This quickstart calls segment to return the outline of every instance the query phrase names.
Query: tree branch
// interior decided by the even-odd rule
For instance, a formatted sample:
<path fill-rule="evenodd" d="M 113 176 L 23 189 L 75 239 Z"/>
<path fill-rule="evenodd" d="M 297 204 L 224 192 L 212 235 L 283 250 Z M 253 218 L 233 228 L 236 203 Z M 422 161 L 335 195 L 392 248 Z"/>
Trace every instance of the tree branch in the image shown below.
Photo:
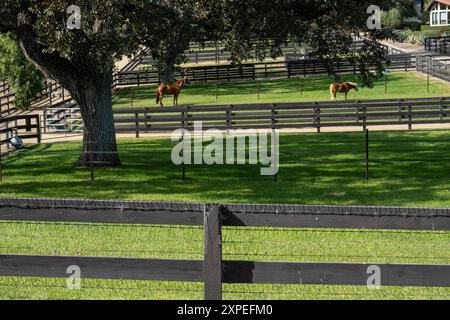
<path fill-rule="evenodd" d="M 33 29 L 32 18 L 26 13 L 22 12 L 17 15 L 17 26 L 16 31 L 21 49 L 28 58 L 47 76 L 56 80 L 64 87 L 70 91 L 75 90 L 74 85 L 86 84 L 87 75 L 82 73 L 83 69 L 79 67 L 69 60 L 61 56 L 56 52 L 47 52 L 47 47 L 38 41 L 37 36 Z"/>

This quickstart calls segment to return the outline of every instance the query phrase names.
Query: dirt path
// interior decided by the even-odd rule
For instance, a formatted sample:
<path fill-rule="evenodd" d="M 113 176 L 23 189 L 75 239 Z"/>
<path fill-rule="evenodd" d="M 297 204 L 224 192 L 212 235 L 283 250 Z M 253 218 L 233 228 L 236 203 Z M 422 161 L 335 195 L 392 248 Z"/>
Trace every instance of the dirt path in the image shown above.
<path fill-rule="evenodd" d="M 44 143 L 76 142 L 82 142 L 82 134 L 67 134 L 55 133 L 53 134 L 43 134 L 42 141 Z M 367 127 L 371 131 L 408 131 L 408 124 L 403 125 L 370 126 Z M 321 128 L 321 132 L 329 132 L 333 133 L 342 132 L 362 132 L 362 127 L 355 127 L 337 127 Z M 450 123 L 446 124 L 413 125 L 413 130 L 441 130 L 450 129 Z M 281 134 L 317 133 L 317 129 L 309 128 L 307 129 L 283 129 L 279 130 L 280 135 Z M 157 132 L 153 133 L 141 133 L 139 138 L 170 138 L 172 133 L 170 132 Z M 136 137 L 134 133 L 130 133 L 128 134 L 119 134 L 116 136 L 120 139 L 135 139 Z M 246 133 L 241 130 L 242 135 Z M 227 131 L 223 131 L 224 134 Z M 237 131 L 238 135 L 239 131 Z"/>

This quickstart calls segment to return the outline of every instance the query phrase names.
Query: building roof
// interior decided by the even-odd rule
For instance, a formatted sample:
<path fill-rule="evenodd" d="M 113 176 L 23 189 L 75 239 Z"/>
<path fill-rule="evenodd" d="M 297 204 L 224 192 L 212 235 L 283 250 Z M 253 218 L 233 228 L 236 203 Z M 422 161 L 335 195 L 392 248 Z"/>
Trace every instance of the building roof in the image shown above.
<path fill-rule="evenodd" d="M 448 5 L 450 6 L 450 0 L 432 0 L 432 2 L 431 0 L 427 6 L 426 6 L 425 10 L 429 10 L 433 4 L 438 3 L 439 3 L 443 4 Z"/>

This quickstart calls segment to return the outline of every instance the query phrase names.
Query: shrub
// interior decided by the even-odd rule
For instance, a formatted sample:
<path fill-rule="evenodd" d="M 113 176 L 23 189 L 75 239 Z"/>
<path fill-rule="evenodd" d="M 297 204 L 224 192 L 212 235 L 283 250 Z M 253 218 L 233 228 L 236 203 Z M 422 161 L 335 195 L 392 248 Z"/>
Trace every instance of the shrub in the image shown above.
<path fill-rule="evenodd" d="M 399 31 L 394 31 L 394 40 L 400 42 L 404 42 L 407 38 L 407 36 L 404 31 L 397 30 Z"/>
<path fill-rule="evenodd" d="M 437 26 L 423 25 L 422 24 L 421 29 L 422 32 L 430 30 L 438 31 L 442 33 L 446 32 L 450 32 L 450 26 Z"/>
<path fill-rule="evenodd" d="M 402 18 L 400 10 L 398 8 L 394 8 L 386 12 L 382 12 L 381 18 L 384 25 L 386 27 L 390 29 L 396 29 L 400 26 L 402 22 Z"/>

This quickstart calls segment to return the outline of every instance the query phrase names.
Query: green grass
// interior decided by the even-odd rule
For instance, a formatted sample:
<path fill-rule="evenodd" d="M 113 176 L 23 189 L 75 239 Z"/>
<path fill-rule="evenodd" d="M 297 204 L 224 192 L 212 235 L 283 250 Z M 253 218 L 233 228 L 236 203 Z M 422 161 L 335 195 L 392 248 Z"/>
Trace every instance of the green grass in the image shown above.
<path fill-rule="evenodd" d="M 314 262 L 366 262 L 371 264 L 384 263 L 419 263 L 450 264 L 450 245 L 448 232 L 326 230 L 261 228 L 223 228 L 223 254 L 225 260 L 248 260 Z M 203 245 L 203 228 L 165 226 L 78 224 L 3 222 L 0 226 L 1 253 L 131 257 L 144 258 L 202 259 Z M 187 283 L 144 281 L 126 281 L 82 279 L 82 291 L 66 290 L 66 280 L 16 277 L 0 277 L 0 299 L 30 298 L 37 299 L 202 299 L 202 283 Z M 255 285 L 224 285 L 224 295 L 226 299 L 414 299 L 450 299 L 450 288 L 408 288 L 384 287 L 379 290 L 370 290 L 364 287 L 345 286 Z"/>
<path fill-rule="evenodd" d="M 79 143 L 47 144 L 29 148 L 4 159 L 4 181 L 0 186 L 0 196 L 47 197 L 170 201 L 317 204 L 364 205 L 385 205 L 450 207 L 449 131 L 415 131 L 411 132 L 371 132 L 371 181 L 364 182 L 364 141 L 362 133 L 336 133 L 281 135 L 281 166 L 278 184 L 270 178 L 259 176 L 259 166 L 210 166 L 202 165 L 187 167 L 188 181 L 182 182 L 180 168 L 170 163 L 171 142 L 166 139 L 119 140 L 119 151 L 125 167 L 112 169 L 96 169 L 96 182 L 89 182 L 89 170 L 74 166 L 81 147 Z M 450 232 L 327 230 L 295 229 L 253 228 L 225 228 L 223 234 L 224 257 L 228 260 L 247 260 L 317 262 L 341 262 L 450 264 Z M 4 254 L 35 254 L 103 256 L 146 258 L 201 259 L 203 250 L 202 229 L 195 227 L 109 225 L 95 224 L 0 222 L 0 251 Z M 203 284 L 197 283 L 184 283 L 141 281 L 83 280 L 81 291 L 66 290 L 66 279 L 49 279 L 14 277 L 0 277 L 0 298 L 7 299 L 27 298 L 44 299 L 202 299 Z M 224 298 L 232 299 L 450 299 L 450 288 L 383 288 L 379 290 L 348 286 L 258 285 L 224 285 Z"/>
<path fill-rule="evenodd" d="M 274 80 L 257 82 L 258 81 L 219 84 L 217 90 L 215 84 L 199 85 L 195 84 L 189 85 L 184 88 L 179 100 L 179 105 L 203 105 L 226 104 L 253 103 L 297 102 L 302 101 L 326 101 L 330 99 L 329 86 L 332 81 L 327 77 L 311 77 L 307 78 Z M 377 81 L 373 89 L 364 88 L 357 92 L 353 91 L 349 94 L 349 99 L 369 99 L 402 98 L 437 96 L 448 96 L 450 86 L 438 81 L 430 81 L 430 92 L 427 91 L 426 80 L 415 72 L 396 72 L 388 75 L 387 92 L 386 94 L 384 80 Z M 114 107 L 156 107 L 155 98 L 155 91 L 153 87 L 140 87 L 123 89 L 114 95 Z M 357 81 L 356 77 L 352 75 L 342 77 L 341 81 Z M 166 97 L 165 102 L 166 106 L 172 106 L 172 97 Z M 258 86 L 260 86 L 260 95 L 258 101 Z M 339 95 L 339 99 L 344 99 L 344 95 Z M 216 91 L 218 95 L 216 100 Z"/>
<path fill-rule="evenodd" d="M 241 165 L 225 166 L 196 165 L 187 167 L 187 181 L 181 181 L 181 168 L 172 164 L 170 159 L 173 143 L 166 139 L 119 140 L 119 152 L 124 165 L 121 169 L 96 169 L 96 181 L 91 184 L 89 170 L 75 166 L 81 147 L 79 143 L 47 144 L 32 147 L 4 160 L 3 167 L 4 180 L 0 188 L 0 196 L 53 197 L 204 202 L 284 203 L 289 204 L 387 205 L 445 207 L 450 207 L 450 189 L 448 183 L 450 176 L 450 154 L 449 145 L 450 131 L 436 131 L 388 132 L 371 132 L 370 155 L 370 182 L 364 182 L 364 136 L 362 132 L 285 135 L 280 136 L 280 170 L 278 183 L 274 183 L 271 177 L 260 176 L 260 166 Z"/>

